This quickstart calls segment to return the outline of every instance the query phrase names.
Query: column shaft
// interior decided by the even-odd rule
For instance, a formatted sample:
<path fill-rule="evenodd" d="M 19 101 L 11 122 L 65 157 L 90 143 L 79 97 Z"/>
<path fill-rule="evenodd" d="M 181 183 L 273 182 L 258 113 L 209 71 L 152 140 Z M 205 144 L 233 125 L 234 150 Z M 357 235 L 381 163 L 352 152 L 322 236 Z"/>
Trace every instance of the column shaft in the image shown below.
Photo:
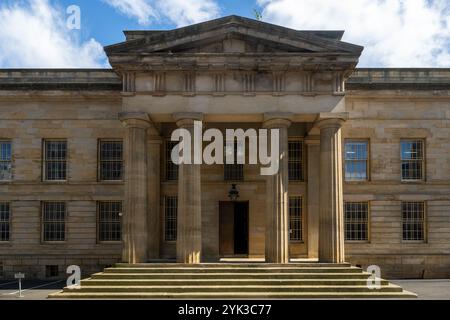
<path fill-rule="evenodd" d="M 268 120 L 264 123 L 264 127 L 268 129 L 279 129 L 279 170 L 277 174 L 268 176 L 266 181 L 267 195 L 266 229 L 265 250 L 265 254 L 266 262 L 275 263 L 289 263 L 289 232 L 288 193 L 288 128 L 292 122 L 285 118 L 273 118 Z M 270 132 L 268 135 L 270 141 Z"/>
<path fill-rule="evenodd" d="M 197 264 L 201 262 L 201 251 L 202 247 L 201 228 L 201 165 L 196 164 L 179 164 L 178 189 L 178 210 L 177 233 L 177 245 L 176 250 L 178 263 Z M 201 120 L 201 115 L 193 114 L 176 114 L 174 117 L 179 127 L 188 130 L 191 135 L 191 151 L 194 151 L 193 145 L 194 133 L 194 120 Z M 192 163 L 195 157 L 192 152 Z"/>
<path fill-rule="evenodd" d="M 123 242 L 122 261 L 129 263 L 141 263 L 147 261 L 147 175 L 147 135 L 146 131 L 149 125 L 148 119 L 148 115 L 143 113 L 121 113 L 120 118 L 126 128 L 124 145 L 125 165 L 125 194 L 123 224 Z"/>
<path fill-rule="evenodd" d="M 305 141 L 307 148 L 307 158 L 308 156 L 307 165 L 307 228 L 308 258 L 318 258 L 319 236 L 319 202 L 320 204 L 319 195 L 320 193 L 319 188 L 320 166 L 320 137 L 308 137 Z"/>
<path fill-rule="evenodd" d="M 319 237 L 319 259 L 321 262 L 334 263 L 340 263 L 345 261 L 344 243 L 343 204 L 342 160 L 341 129 L 343 119 L 327 119 L 319 121 L 318 125 L 320 129 L 320 214 Z"/>

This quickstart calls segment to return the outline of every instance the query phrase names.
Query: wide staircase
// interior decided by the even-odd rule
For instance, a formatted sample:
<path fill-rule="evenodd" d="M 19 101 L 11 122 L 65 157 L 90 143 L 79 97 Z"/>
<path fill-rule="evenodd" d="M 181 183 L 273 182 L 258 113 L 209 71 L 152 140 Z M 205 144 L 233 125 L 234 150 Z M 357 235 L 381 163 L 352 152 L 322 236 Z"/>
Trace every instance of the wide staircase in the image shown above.
<path fill-rule="evenodd" d="M 50 298 L 112 299 L 116 298 L 125 299 L 157 298 L 204 299 L 250 298 L 255 299 L 270 298 L 290 299 L 309 298 L 416 298 L 415 294 L 404 290 L 400 287 L 381 279 L 381 287 L 377 289 L 370 289 L 367 281 L 370 275 L 359 268 L 346 264 L 300 263 L 293 263 L 285 265 L 254 263 L 240 263 L 188 265 L 163 263 L 141 264 L 126 264 L 118 263 L 114 267 L 106 268 L 103 272 L 94 274 L 89 278 L 81 281 L 80 285 L 67 287 L 60 292 L 49 295 Z"/>

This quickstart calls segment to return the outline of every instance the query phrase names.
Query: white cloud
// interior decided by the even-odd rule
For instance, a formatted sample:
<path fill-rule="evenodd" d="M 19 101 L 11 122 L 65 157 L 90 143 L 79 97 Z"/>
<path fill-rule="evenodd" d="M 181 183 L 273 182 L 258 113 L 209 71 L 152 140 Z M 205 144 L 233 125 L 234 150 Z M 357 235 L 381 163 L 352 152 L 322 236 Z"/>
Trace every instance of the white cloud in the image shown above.
<path fill-rule="evenodd" d="M 103 67 L 107 66 L 106 57 L 100 43 L 93 39 L 83 42 L 78 39 L 79 31 L 69 30 L 66 26 L 65 9 L 58 10 L 50 4 L 48 0 L 30 0 L 26 2 L 21 1 L 15 4 L 6 4 L 0 5 L 0 67 L 13 67 L 30 68 L 34 67 L 51 68 L 78 68 Z"/>
<path fill-rule="evenodd" d="M 359 66 L 374 67 L 378 66 L 391 67 L 450 67 L 450 2 L 446 0 L 343 0 L 336 1 L 329 0 L 257 0 L 259 5 L 263 6 L 263 20 L 297 29 L 338 29 L 347 31 L 342 40 L 365 46 L 364 52 L 361 58 Z"/>
<path fill-rule="evenodd" d="M 102 0 L 128 17 L 136 18 L 141 25 L 148 25 L 155 21 L 167 20 L 179 27 L 208 20 L 215 18 L 219 16 L 220 9 L 215 0 Z"/>
<path fill-rule="evenodd" d="M 120 12 L 131 18 L 136 18 L 141 25 L 148 25 L 152 19 L 157 19 L 158 16 L 152 5 L 145 0 L 103 0 L 103 1 L 116 9 Z"/>

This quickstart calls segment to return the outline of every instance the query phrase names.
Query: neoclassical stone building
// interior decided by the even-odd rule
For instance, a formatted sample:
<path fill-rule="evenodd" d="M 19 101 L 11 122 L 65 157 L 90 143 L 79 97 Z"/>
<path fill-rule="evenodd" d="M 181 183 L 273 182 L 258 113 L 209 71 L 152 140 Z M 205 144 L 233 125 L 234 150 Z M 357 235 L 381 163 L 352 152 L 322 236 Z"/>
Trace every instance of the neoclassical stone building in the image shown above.
<path fill-rule="evenodd" d="M 235 16 L 168 31 L 125 31 L 126 41 L 105 48 L 113 70 L 0 70 L 0 277 L 11 277 L 15 271 L 25 272 L 28 277 L 63 277 L 67 265 L 79 265 L 85 275 L 119 261 L 134 263 L 170 259 L 186 263 L 214 262 L 232 258 L 247 258 L 276 263 L 288 263 L 290 259 L 317 259 L 322 262 L 348 262 L 365 267 L 376 263 L 386 277 L 450 277 L 450 69 L 356 69 L 362 47 L 341 41 L 343 31 L 299 31 Z M 205 129 L 275 128 L 280 130 L 281 170 L 274 176 L 260 176 L 260 165 L 174 165 L 170 160 L 172 130 L 180 127 L 192 130 L 194 120 L 202 120 Z M 230 189 L 239 191 L 238 199 L 230 199 Z"/>

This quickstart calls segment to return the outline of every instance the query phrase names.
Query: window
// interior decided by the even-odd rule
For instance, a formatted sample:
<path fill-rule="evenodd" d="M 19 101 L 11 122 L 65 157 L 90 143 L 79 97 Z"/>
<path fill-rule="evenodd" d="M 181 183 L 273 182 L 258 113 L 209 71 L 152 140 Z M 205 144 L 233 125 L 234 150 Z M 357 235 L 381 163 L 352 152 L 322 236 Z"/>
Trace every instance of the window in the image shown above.
<path fill-rule="evenodd" d="M 368 241 L 368 228 L 369 214 L 368 210 L 369 204 L 366 202 L 345 202 L 344 206 L 345 228 L 345 240 L 350 241 Z"/>
<path fill-rule="evenodd" d="M 12 180 L 12 146 L 10 141 L 0 141 L 0 181 L 7 181 Z"/>
<path fill-rule="evenodd" d="M 67 160 L 67 141 L 61 140 L 44 140 L 44 176 L 46 181 L 62 181 L 66 180 Z"/>
<path fill-rule="evenodd" d="M 178 180 L 178 165 L 172 162 L 171 155 L 172 149 L 179 143 L 176 141 L 166 141 L 165 148 L 165 161 L 166 165 L 165 168 L 165 172 L 166 180 L 169 181 L 174 181 Z"/>
<path fill-rule="evenodd" d="M 424 202 L 402 202 L 402 216 L 403 236 L 403 240 L 408 241 L 425 241 L 425 206 Z"/>
<path fill-rule="evenodd" d="M 297 140 L 292 140 L 288 142 L 288 172 L 290 181 L 304 181 L 303 170 L 303 141 Z"/>
<path fill-rule="evenodd" d="M 227 181 L 240 181 L 244 180 L 244 165 L 242 164 L 238 164 L 237 162 L 238 156 L 238 152 L 243 152 L 238 150 L 238 145 L 237 141 L 234 141 L 234 153 L 233 164 L 227 164 L 226 161 L 226 156 L 227 154 L 231 154 L 232 150 L 228 150 L 226 144 L 224 147 L 224 180 Z"/>
<path fill-rule="evenodd" d="M 65 241 L 65 202 L 43 202 L 42 207 L 43 237 L 43 241 Z"/>
<path fill-rule="evenodd" d="M 165 219 L 164 223 L 165 229 L 164 235 L 165 233 L 165 241 L 176 241 L 177 237 L 177 208 L 178 200 L 176 196 L 168 196 L 166 197 L 165 198 Z"/>
<path fill-rule="evenodd" d="M 98 202 L 98 237 L 99 241 L 121 241 L 121 220 L 122 204 L 119 200 L 119 202 Z"/>
<path fill-rule="evenodd" d="M 303 241 L 303 226 L 302 219 L 303 215 L 302 214 L 302 198 L 298 196 L 289 197 L 289 208 L 290 230 L 290 241 Z"/>
<path fill-rule="evenodd" d="M 363 181 L 368 180 L 368 141 L 361 141 L 349 140 L 345 142 L 345 181 Z"/>
<path fill-rule="evenodd" d="M 423 140 L 402 140 L 401 143 L 401 174 L 402 180 L 407 181 L 412 181 L 423 180 L 424 172 L 424 164 L 423 166 L 424 159 L 423 144 Z"/>
<path fill-rule="evenodd" d="M 0 242 L 3 241 L 9 241 L 10 239 L 10 204 L 8 203 L 0 203 Z"/>
<path fill-rule="evenodd" d="M 99 146 L 99 179 L 102 181 L 118 181 L 122 180 L 123 174 L 123 145 L 122 141 L 100 141 Z"/>
<path fill-rule="evenodd" d="M 58 265 L 46 265 L 45 268 L 45 274 L 46 278 L 51 278 L 60 276 L 59 275 L 59 270 Z"/>

